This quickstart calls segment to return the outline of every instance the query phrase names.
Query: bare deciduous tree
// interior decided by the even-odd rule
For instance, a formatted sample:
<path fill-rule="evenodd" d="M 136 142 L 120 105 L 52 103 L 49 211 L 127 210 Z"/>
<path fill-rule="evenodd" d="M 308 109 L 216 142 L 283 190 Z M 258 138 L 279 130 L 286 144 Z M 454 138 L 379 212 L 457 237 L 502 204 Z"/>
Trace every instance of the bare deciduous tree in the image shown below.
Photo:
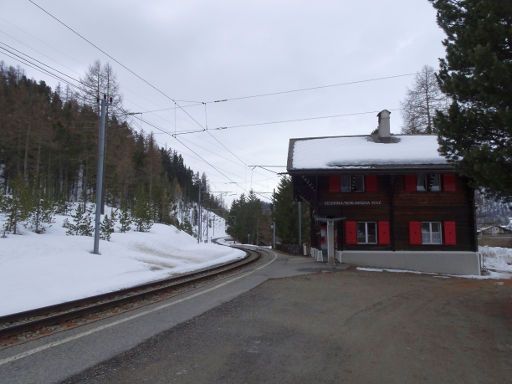
<path fill-rule="evenodd" d="M 93 108 L 95 112 L 99 113 L 99 105 L 98 100 L 105 95 L 109 98 L 112 98 L 111 109 L 115 113 L 119 111 L 122 102 L 118 82 L 111 65 L 107 63 L 102 65 L 100 61 L 96 60 L 89 68 L 84 78 L 81 79 L 82 89 L 82 94 L 86 103 Z"/>
<path fill-rule="evenodd" d="M 436 132 L 433 126 L 433 120 L 436 110 L 445 111 L 448 106 L 448 98 L 441 92 L 436 78 L 434 69 L 429 66 L 424 66 L 416 76 L 414 83 L 412 88 L 407 90 L 407 94 L 405 99 L 401 104 L 404 125 L 402 129 L 402 133 L 407 134 L 431 134 Z"/>

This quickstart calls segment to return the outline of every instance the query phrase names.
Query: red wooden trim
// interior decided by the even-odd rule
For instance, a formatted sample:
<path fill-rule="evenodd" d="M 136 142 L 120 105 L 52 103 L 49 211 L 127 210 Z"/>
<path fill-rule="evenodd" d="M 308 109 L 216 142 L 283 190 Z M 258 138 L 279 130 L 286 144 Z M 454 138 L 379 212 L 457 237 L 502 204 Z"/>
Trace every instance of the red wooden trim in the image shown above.
<path fill-rule="evenodd" d="M 405 191 L 408 192 L 413 192 L 417 191 L 417 176 L 415 175 L 405 175 L 404 177 Z"/>
<path fill-rule="evenodd" d="M 417 221 L 412 221 L 410 222 L 409 223 L 409 243 L 412 245 L 421 245 L 422 243 L 421 230 L 421 222 Z"/>
<path fill-rule="evenodd" d="M 340 176 L 329 176 L 329 192 L 339 192 L 340 190 Z"/>
<path fill-rule="evenodd" d="M 443 182 L 443 190 L 447 192 L 456 192 L 456 178 L 455 174 L 452 173 L 442 174 Z"/>
<path fill-rule="evenodd" d="M 443 222 L 444 232 L 444 244 L 447 245 L 456 245 L 456 225 L 455 221 L 445 221 Z"/>
<path fill-rule="evenodd" d="M 365 185 L 365 191 L 368 192 L 377 192 L 378 190 L 378 180 L 376 175 L 366 175 L 365 177 L 364 175 Z"/>
<path fill-rule="evenodd" d="M 354 221 L 346 221 L 345 224 L 345 243 L 348 245 L 353 245 L 357 244 L 357 223 Z"/>
<path fill-rule="evenodd" d="M 379 221 L 378 224 L 378 241 L 379 245 L 389 245 L 390 243 L 390 226 L 389 221 Z"/>

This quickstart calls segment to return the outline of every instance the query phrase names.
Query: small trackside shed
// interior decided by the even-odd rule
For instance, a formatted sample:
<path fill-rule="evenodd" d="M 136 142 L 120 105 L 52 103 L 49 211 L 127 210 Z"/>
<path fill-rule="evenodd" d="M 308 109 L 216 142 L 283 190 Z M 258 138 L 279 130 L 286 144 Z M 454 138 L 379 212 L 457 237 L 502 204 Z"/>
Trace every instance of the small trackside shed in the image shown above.
<path fill-rule="evenodd" d="M 454 169 L 438 151 L 437 137 L 433 135 L 390 135 L 390 111 L 384 110 L 378 114 L 379 122 L 378 128 L 373 134 L 366 136 L 350 136 L 299 138 L 290 140 L 287 169 L 292 178 L 295 198 L 307 201 L 311 209 L 312 227 L 310 238 L 312 248 L 323 251 L 331 263 L 336 259 L 353 265 L 413 270 L 437 273 L 462 274 L 481 274 L 477 245 L 474 202 L 474 192 L 465 178 L 457 174 Z"/>

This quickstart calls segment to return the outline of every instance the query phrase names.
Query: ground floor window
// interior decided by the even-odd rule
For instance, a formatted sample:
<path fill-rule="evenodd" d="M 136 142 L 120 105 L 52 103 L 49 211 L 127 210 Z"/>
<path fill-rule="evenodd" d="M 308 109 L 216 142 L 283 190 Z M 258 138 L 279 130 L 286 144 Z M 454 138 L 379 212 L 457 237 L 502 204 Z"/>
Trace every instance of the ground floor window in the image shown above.
<path fill-rule="evenodd" d="M 377 244 L 377 222 L 357 222 L 357 244 Z"/>
<path fill-rule="evenodd" d="M 442 227 L 441 222 L 422 222 L 421 225 L 422 244 L 442 244 Z"/>

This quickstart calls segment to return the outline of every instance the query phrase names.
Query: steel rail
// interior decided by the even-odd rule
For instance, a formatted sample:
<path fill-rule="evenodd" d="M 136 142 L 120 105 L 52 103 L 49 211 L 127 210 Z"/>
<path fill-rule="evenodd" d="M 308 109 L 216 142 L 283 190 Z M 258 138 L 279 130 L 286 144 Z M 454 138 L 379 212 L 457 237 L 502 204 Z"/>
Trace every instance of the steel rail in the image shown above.
<path fill-rule="evenodd" d="M 241 259 L 169 278 L 142 284 L 136 286 L 72 301 L 17 313 L 0 317 L 0 348 L 4 341 L 21 334 L 34 333 L 41 328 L 59 326 L 68 321 L 83 318 L 87 316 L 132 303 L 141 303 L 134 308 L 130 307 L 117 313 L 125 312 L 166 299 L 172 293 L 179 289 L 193 286 L 197 283 L 213 279 L 237 270 L 260 259 L 261 251 L 242 248 L 238 248 L 246 252 L 246 256 Z M 48 333 L 55 333 L 62 329 L 58 329 Z M 148 299 L 153 299 L 149 302 L 143 302 Z M 101 317 L 102 318 L 109 317 L 110 315 Z"/>

